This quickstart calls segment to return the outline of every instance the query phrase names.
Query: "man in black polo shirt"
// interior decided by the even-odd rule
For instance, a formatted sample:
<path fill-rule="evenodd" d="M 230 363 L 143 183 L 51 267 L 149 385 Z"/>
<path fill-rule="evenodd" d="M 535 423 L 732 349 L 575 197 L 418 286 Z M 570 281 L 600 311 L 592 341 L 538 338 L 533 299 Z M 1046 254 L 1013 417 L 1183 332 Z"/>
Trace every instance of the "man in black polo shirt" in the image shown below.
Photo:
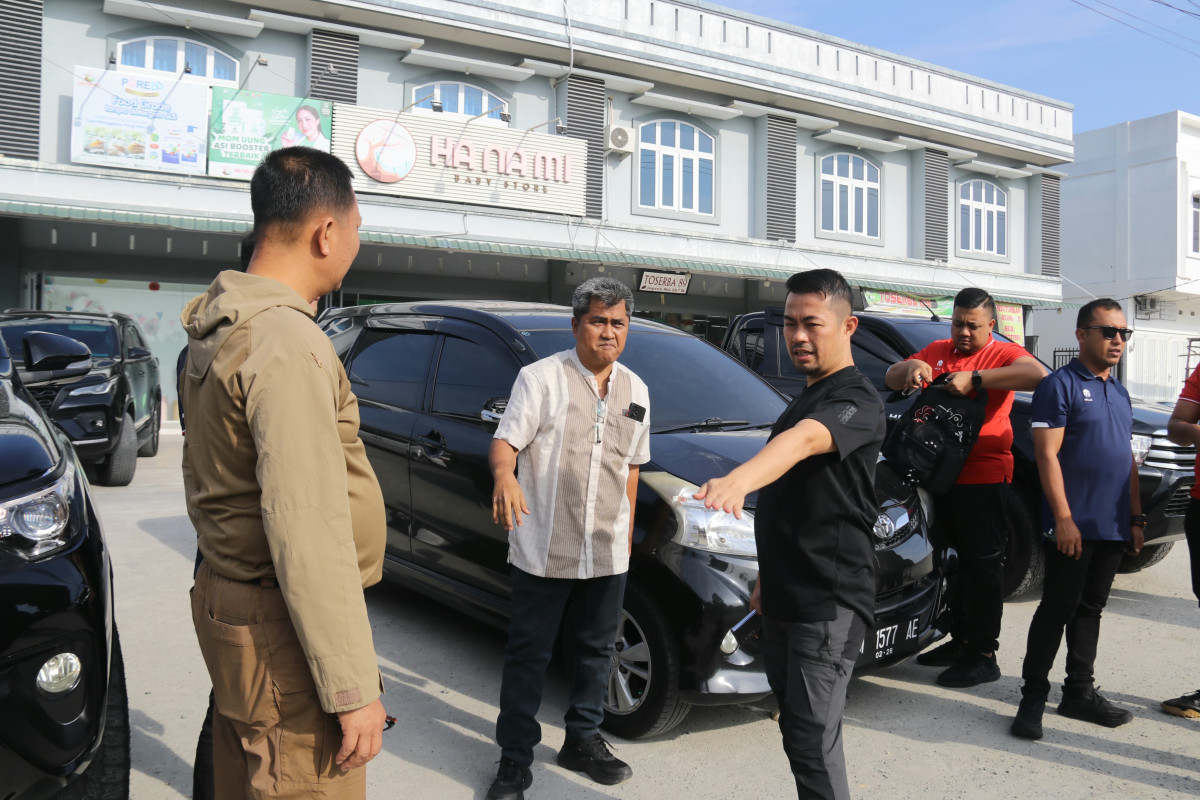
<path fill-rule="evenodd" d="M 781 710 L 780 727 L 800 798 L 849 798 L 841 735 L 846 689 L 867 627 L 873 620 L 875 585 L 871 533 L 876 514 L 875 467 L 885 431 L 884 407 L 871 382 L 854 368 L 850 341 L 859 321 L 852 315 L 850 288 L 838 272 L 822 269 L 795 274 L 787 281 L 784 334 L 795 367 L 807 377 L 807 385 L 778 420 L 763 451 L 724 477 L 710 480 L 694 496 L 739 517 L 746 495 L 761 488 L 754 520 L 760 572 L 750 603 L 764 618 L 764 668 Z"/>

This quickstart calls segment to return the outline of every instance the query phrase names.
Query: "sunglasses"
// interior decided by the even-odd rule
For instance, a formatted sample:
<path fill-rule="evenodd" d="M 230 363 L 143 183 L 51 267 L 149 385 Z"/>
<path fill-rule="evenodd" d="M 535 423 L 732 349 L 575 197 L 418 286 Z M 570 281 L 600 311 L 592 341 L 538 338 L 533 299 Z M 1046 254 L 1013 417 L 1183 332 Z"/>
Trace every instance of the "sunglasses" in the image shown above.
<path fill-rule="evenodd" d="M 1125 342 L 1129 341 L 1134 332 L 1131 328 L 1119 328 L 1115 326 L 1086 326 L 1084 330 L 1099 330 L 1103 338 L 1107 340 L 1113 339 L 1119 333 Z"/>

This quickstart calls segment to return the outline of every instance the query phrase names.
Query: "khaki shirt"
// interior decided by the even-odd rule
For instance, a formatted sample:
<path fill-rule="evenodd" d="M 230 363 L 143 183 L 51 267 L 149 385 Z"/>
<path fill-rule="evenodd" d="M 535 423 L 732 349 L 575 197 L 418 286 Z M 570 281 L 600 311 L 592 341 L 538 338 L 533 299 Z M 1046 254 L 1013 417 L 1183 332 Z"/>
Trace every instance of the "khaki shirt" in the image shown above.
<path fill-rule="evenodd" d="M 179 389 L 189 417 L 182 459 L 188 512 L 197 532 L 199 549 L 212 571 L 226 578 L 242 581 L 276 577 L 305 652 L 323 709 L 332 713 L 366 706 L 383 692 L 362 588 L 380 580 L 386 533 L 383 498 L 360 439 L 357 401 L 330 341 L 312 321 L 309 304 L 285 284 L 259 276 L 223 271 L 206 293 L 190 302 L 181 317 L 190 338 L 187 362 Z"/>

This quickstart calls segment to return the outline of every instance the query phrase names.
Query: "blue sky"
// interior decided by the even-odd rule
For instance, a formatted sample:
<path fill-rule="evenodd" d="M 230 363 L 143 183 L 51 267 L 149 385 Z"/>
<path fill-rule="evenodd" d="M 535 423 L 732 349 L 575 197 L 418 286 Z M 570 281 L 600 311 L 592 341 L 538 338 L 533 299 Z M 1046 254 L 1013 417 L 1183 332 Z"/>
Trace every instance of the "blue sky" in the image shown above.
<path fill-rule="evenodd" d="M 886 1 L 882 0 L 725 0 L 722 5 L 854 41 L 1075 104 L 1074 130 L 1082 131 L 1179 109 L 1200 115 L 1200 0 L 943 0 Z M 1167 41 L 1159 41 L 1081 6 L 1085 5 L 1128 23 Z M 1192 17 L 1168 5 L 1196 13 Z"/>

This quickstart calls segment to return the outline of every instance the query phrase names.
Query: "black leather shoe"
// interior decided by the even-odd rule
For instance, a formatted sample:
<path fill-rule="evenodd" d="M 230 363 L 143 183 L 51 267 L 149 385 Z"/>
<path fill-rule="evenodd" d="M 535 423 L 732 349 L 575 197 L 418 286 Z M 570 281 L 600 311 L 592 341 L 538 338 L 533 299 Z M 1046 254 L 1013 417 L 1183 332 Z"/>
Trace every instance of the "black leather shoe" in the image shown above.
<path fill-rule="evenodd" d="M 936 681 L 939 685 L 956 688 L 966 688 L 997 680 L 1002 676 L 995 655 L 987 656 L 976 653 L 969 653 L 962 657 L 953 665 L 938 675 Z"/>
<path fill-rule="evenodd" d="M 558 765 L 570 770 L 587 773 L 597 784 L 614 785 L 633 777 L 631 768 L 612 754 L 610 745 L 598 733 L 589 738 L 581 740 L 567 740 L 558 754 L 557 761 Z"/>
<path fill-rule="evenodd" d="M 501 758 L 497 775 L 487 794 L 487 800 L 524 800 L 523 791 L 532 785 L 532 775 L 530 769 L 508 758 Z"/>
<path fill-rule="evenodd" d="M 1116 706 L 1102 696 L 1095 688 L 1079 693 L 1064 693 L 1063 699 L 1057 710 L 1060 715 L 1108 727 L 1114 728 L 1132 721 L 1134 715 L 1129 711 Z"/>
<path fill-rule="evenodd" d="M 1043 700 L 1034 698 L 1024 697 L 1021 701 L 1016 715 L 1010 729 L 1012 735 L 1023 739 L 1037 740 L 1043 737 L 1042 721 L 1045 704 Z"/>
<path fill-rule="evenodd" d="M 956 663 L 965 653 L 963 646 L 958 640 L 952 639 L 931 650 L 925 651 L 917 655 L 916 660 L 918 664 L 926 666 L 949 667 Z"/>

